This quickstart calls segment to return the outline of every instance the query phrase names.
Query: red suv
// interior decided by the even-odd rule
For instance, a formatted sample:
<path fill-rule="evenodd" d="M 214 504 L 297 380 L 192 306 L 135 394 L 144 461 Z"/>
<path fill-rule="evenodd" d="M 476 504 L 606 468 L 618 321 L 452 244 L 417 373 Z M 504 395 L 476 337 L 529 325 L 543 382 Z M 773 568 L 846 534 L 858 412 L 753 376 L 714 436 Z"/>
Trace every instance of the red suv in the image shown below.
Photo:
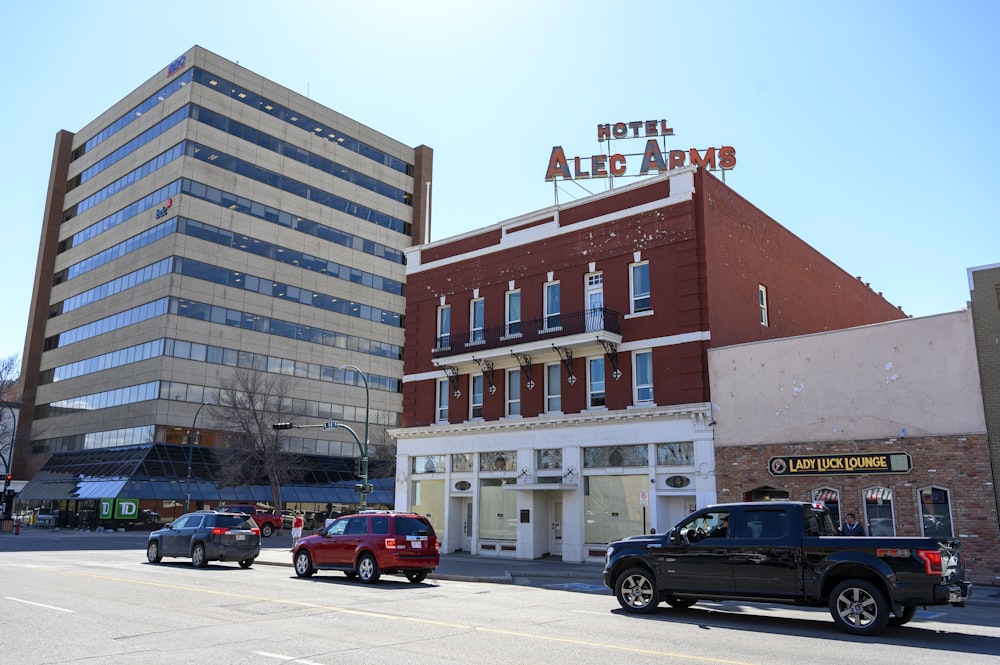
<path fill-rule="evenodd" d="M 309 577 L 319 570 L 340 570 L 350 578 L 357 576 L 363 583 L 372 584 L 377 582 L 381 574 L 404 574 L 411 583 L 420 583 L 438 566 L 440 558 L 436 533 L 427 518 L 417 514 L 386 511 L 366 511 L 339 517 L 313 535 L 300 539 L 293 551 L 293 566 L 298 577 Z"/>

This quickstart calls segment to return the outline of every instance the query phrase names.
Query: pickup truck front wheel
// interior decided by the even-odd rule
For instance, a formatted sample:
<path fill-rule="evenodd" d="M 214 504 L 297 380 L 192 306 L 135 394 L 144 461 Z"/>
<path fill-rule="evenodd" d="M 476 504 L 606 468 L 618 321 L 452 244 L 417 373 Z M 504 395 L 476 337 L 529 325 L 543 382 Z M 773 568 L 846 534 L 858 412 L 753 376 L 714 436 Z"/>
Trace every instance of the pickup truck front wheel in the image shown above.
<path fill-rule="evenodd" d="M 685 609 L 690 607 L 697 603 L 697 599 L 691 598 L 682 598 L 667 594 L 664 598 L 667 604 L 676 609 Z"/>
<path fill-rule="evenodd" d="M 888 623 L 891 609 L 883 592 L 873 583 L 860 579 L 850 579 L 841 583 L 834 588 L 829 601 L 829 609 L 836 626 L 846 632 L 858 635 L 874 635 L 883 631 Z"/>
<path fill-rule="evenodd" d="M 617 578 L 615 586 L 615 595 L 621 607 L 630 612 L 637 613 L 652 613 L 659 604 L 659 599 L 655 579 L 650 571 L 644 568 L 635 567 L 627 570 Z"/>
<path fill-rule="evenodd" d="M 274 531 L 274 527 L 269 523 L 264 523 L 261 527 L 261 536 L 266 538 L 271 536 Z"/>

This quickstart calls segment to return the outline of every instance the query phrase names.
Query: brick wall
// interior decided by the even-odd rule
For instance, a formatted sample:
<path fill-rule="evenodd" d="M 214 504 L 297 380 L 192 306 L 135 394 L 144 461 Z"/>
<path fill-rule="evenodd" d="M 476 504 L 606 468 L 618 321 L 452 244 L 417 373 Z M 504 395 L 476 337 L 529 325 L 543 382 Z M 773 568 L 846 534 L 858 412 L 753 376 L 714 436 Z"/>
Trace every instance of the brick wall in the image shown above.
<path fill-rule="evenodd" d="M 947 436 L 898 438 L 852 441 L 833 441 L 819 443 L 716 447 L 716 477 L 719 502 L 744 500 L 744 495 L 758 488 L 769 487 L 786 491 L 791 500 L 812 500 L 811 490 L 826 487 L 839 490 L 841 515 L 851 512 L 864 516 L 863 489 L 879 486 L 892 489 L 896 534 L 900 536 L 921 535 L 918 491 L 932 485 L 949 491 L 954 532 L 961 542 L 967 565 L 967 578 L 977 584 L 1000 585 L 1000 533 L 986 439 L 984 435 Z M 824 475 L 801 477 L 775 477 L 767 471 L 770 457 L 865 453 L 906 452 L 912 457 L 913 467 L 908 474 L 876 474 Z"/>

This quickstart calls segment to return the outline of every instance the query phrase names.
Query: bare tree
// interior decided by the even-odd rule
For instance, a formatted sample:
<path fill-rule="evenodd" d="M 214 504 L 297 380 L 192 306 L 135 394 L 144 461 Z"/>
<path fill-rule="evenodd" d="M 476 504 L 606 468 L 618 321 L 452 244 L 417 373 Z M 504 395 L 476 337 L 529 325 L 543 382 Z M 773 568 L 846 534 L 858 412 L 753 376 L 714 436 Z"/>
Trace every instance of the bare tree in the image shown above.
<path fill-rule="evenodd" d="M 396 441 L 388 435 L 386 426 L 371 426 L 369 433 L 369 478 L 388 478 L 395 477 L 396 459 Z"/>
<path fill-rule="evenodd" d="M 295 381 L 290 377 L 240 368 L 234 371 L 231 378 L 223 380 L 218 391 L 218 403 L 210 408 L 211 415 L 227 432 L 227 447 L 217 451 L 221 464 L 221 483 L 232 486 L 254 484 L 265 480 L 269 484 L 275 511 L 279 511 L 282 505 L 281 494 L 282 484 L 295 479 L 298 468 L 283 450 L 277 431 L 273 431 L 273 424 L 287 419 L 291 403 L 291 390 Z"/>
<path fill-rule="evenodd" d="M 20 396 L 18 392 L 18 387 L 20 368 L 19 356 L 15 354 L 0 360 L 0 456 L 5 467 L 12 463 L 12 447 L 14 443 L 16 414 L 20 403 Z M 3 484 L 0 479 L 0 490 Z"/>

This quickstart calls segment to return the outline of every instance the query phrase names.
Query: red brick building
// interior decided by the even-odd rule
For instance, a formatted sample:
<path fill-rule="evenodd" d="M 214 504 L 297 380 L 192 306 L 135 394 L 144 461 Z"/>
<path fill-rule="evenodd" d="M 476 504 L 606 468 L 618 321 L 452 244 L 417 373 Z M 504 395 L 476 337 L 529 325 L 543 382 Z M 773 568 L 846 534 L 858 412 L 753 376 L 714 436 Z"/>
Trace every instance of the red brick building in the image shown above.
<path fill-rule="evenodd" d="M 407 293 L 403 428 L 391 432 L 398 438 L 397 507 L 428 513 L 441 533 L 444 550 L 529 558 L 553 553 L 573 562 L 601 557 L 606 543 L 622 535 L 669 526 L 693 507 L 716 501 L 707 350 L 712 347 L 812 333 L 904 318 L 905 314 L 702 169 L 687 166 L 658 177 L 407 250 Z"/>

